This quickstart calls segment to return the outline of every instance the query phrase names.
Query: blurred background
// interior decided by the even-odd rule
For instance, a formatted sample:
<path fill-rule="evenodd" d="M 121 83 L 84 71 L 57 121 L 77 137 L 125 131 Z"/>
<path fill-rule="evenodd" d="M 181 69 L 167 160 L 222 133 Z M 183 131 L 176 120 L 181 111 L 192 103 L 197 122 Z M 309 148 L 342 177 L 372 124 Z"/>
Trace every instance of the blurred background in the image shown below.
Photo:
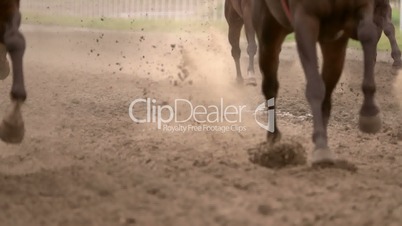
<path fill-rule="evenodd" d="M 217 28 L 223 32 L 227 32 L 227 25 L 224 16 L 224 0 L 31 0 L 29 1 L 22 1 L 23 23 L 30 24 L 51 25 L 90 28 L 121 30 L 131 30 L 136 31 L 143 30 L 174 31 L 193 28 L 194 29 L 200 28 L 206 24 Z M 400 6 L 400 0 L 391 0 L 393 11 L 392 17 L 396 30 L 397 41 L 401 43 Z M 384 34 L 377 48 L 381 50 L 388 50 L 390 46 Z M 350 41 L 350 47 L 359 47 L 358 42 Z M 287 40 L 292 40 L 292 34 Z"/>

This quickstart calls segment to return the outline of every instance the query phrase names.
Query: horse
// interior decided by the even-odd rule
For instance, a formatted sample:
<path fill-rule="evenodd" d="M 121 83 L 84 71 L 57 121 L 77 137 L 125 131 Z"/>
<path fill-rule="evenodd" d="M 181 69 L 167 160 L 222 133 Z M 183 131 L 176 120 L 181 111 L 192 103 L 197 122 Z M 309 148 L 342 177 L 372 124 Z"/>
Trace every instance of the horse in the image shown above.
<path fill-rule="evenodd" d="M 249 58 L 248 68 L 247 72 L 247 76 L 245 80 L 245 84 L 255 86 L 257 85 L 255 76 L 254 65 L 254 57 L 257 52 L 257 46 L 255 38 L 255 31 L 252 24 L 252 0 L 225 0 L 225 4 L 224 8 L 225 18 L 228 24 L 228 36 L 229 42 L 231 46 L 231 53 L 235 63 L 237 76 L 236 79 L 239 84 L 243 84 L 244 82 L 241 71 L 240 62 L 241 50 L 239 44 L 241 32 L 243 24 L 245 28 L 245 32 L 248 44 L 247 51 Z"/>
<path fill-rule="evenodd" d="M 374 17 L 374 22 L 377 26 L 377 31 L 378 37 L 377 44 L 380 39 L 383 31 L 387 37 L 390 43 L 391 49 L 391 56 L 394 61 L 392 66 L 395 68 L 402 68 L 401 52 L 396 41 L 395 34 L 395 28 L 392 22 L 392 9 L 389 0 L 375 0 Z"/>
<path fill-rule="evenodd" d="M 374 9 L 374 0 L 255 0 L 253 10 L 253 25 L 256 31 L 259 49 L 259 65 L 263 78 L 261 87 L 266 100 L 266 104 L 272 108 L 273 115 L 274 131 L 267 131 L 266 142 L 271 147 L 281 139 L 281 133 L 277 128 L 275 106 L 279 87 L 278 76 L 279 56 L 284 39 L 289 34 L 294 33 L 298 53 L 306 80 L 306 86 L 305 95 L 311 109 L 313 118 L 313 128 L 312 139 L 314 146 L 311 158 L 312 166 L 324 166 L 336 164 L 336 157 L 328 145 L 328 136 L 327 131 L 331 110 L 331 97 L 342 73 L 344 64 L 348 40 L 353 39 L 359 41 L 362 45 L 364 60 L 364 69 L 362 87 L 364 98 L 359 114 L 359 129 L 365 133 L 375 134 L 381 129 L 382 123 L 379 115 L 380 109 L 375 102 L 376 85 L 374 79 L 374 73 L 377 39 L 377 29 L 373 19 Z M 317 50 L 316 43 L 320 44 L 323 60 L 321 75 L 318 69 Z"/>
<path fill-rule="evenodd" d="M 21 112 L 21 106 L 25 101 L 27 96 L 24 83 L 23 64 L 23 58 L 26 44 L 24 36 L 19 30 L 21 21 L 20 4 L 20 0 L 2 0 L 0 3 L 0 75 L 1 79 L 5 79 L 10 72 L 9 64 L 6 55 L 9 54 L 11 60 L 13 76 L 11 91 L 11 97 L 12 103 L 11 110 L 3 119 L 0 125 L 0 139 L 5 142 L 14 144 L 22 142 L 25 132 L 24 123 Z"/>

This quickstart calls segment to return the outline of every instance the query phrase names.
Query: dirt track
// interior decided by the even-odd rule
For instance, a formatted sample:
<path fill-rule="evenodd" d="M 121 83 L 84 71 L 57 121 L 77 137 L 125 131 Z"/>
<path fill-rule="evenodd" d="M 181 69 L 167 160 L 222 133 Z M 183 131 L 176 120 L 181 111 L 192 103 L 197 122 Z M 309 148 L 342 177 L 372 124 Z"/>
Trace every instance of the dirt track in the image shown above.
<path fill-rule="evenodd" d="M 360 52 L 350 51 L 343 76 L 334 95 L 333 110 L 329 132 L 331 148 L 339 157 L 353 162 L 358 168 L 358 173 L 337 169 L 313 170 L 305 166 L 273 170 L 254 165 L 248 161 L 247 149 L 265 140 L 265 131 L 256 124 L 251 114 L 245 114 L 241 125 L 247 129 L 242 132 L 167 132 L 157 129 L 155 124 L 135 124 L 127 114 L 130 103 L 137 98 L 155 97 L 159 104 L 172 105 L 175 98 L 189 99 L 194 104 L 218 104 L 222 97 L 226 104 L 246 105 L 252 109 L 263 101 L 259 86 L 238 88 L 234 83 L 235 74 L 226 37 L 213 29 L 198 33 L 183 32 L 179 33 L 136 32 L 126 33 L 99 31 L 87 32 L 24 26 L 28 43 L 25 64 L 26 80 L 29 98 L 24 108 L 27 132 L 24 142 L 19 146 L 11 146 L 0 143 L 0 225 L 58 225 L 62 226 L 113 225 L 184 225 L 240 225 L 399 225 L 402 220 L 402 150 L 398 135 L 400 128 L 399 110 L 392 88 L 395 77 L 391 72 L 388 52 L 380 54 L 376 69 L 378 89 L 377 100 L 381 107 L 384 122 L 382 131 L 375 136 L 359 133 L 357 126 L 358 112 L 363 99 L 360 90 L 362 65 Z M 288 46 L 282 50 L 280 71 L 279 126 L 285 136 L 297 140 L 310 152 L 312 147 L 309 108 L 304 96 L 304 78 L 294 47 Z M 2 110 L 8 105 L 8 95 L 11 78 L 0 84 Z M 145 115 L 145 108 L 139 108 L 137 112 Z"/>

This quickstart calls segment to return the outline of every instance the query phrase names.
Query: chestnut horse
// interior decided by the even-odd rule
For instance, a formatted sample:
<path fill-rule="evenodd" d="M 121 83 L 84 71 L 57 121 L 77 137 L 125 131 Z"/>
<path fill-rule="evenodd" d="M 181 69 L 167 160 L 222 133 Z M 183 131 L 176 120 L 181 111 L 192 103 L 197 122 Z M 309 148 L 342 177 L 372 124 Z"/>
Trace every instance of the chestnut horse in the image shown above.
<path fill-rule="evenodd" d="M 312 157 L 312 165 L 319 165 L 333 164 L 335 159 L 333 152 L 329 149 L 327 129 L 331 110 L 331 99 L 332 93 L 338 82 L 343 70 L 347 45 L 350 38 L 361 41 L 364 57 L 364 69 L 362 87 L 364 100 L 360 110 L 359 127 L 361 131 L 368 133 L 377 133 L 381 127 L 381 120 L 379 116 L 380 109 L 375 102 L 376 87 L 374 77 L 374 73 L 377 39 L 377 28 L 373 18 L 374 8 L 374 0 L 254 0 L 253 23 L 256 32 L 259 45 L 259 65 L 263 76 L 262 91 L 268 103 L 276 102 L 279 87 L 278 76 L 279 55 L 283 41 L 287 35 L 294 32 L 298 53 L 306 79 L 306 97 L 312 111 L 313 119 L 313 130 L 312 139 L 315 146 Z M 267 132 L 267 143 L 272 145 L 280 140 L 281 134 L 277 127 L 275 116 L 274 132 Z M 316 43 L 320 45 L 323 57 L 323 63 L 321 75 L 318 69 L 317 52 Z"/>
<path fill-rule="evenodd" d="M 243 83 L 244 81 L 241 70 L 240 61 L 241 52 L 239 44 L 241 32 L 243 25 L 244 25 L 246 37 L 248 43 L 247 52 L 249 57 L 249 61 L 247 73 L 247 76 L 245 80 L 246 85 L 250 85 L 257 86 L 254 69 L 254 57 L 257 51 L 257 47 L 255 37 L 255 31 L 252 24 L 252 0 L 225 0 L 225 17 L 229 27 L 228 36 L 229 41 L 232 48 L 231 52 L 233 58 L 235 62 L 237 77 L 236 78 L 238 83 Z"/>
<path fill-rule="evenodd" d="M 395 34 L 395 28 L 392 22 L 392 9 L 389 0 L 375 0 L 374 17 L 374 22 L 377 26 L 378 38 L 377 43 L 381 37 L 383 31 L 385 35 L 386 35 L 390 43 L 391 49 L 392 50 L 391 55 L 394 61 L 392 66 L 399 69 L 402 65 L 401 52 L 396 41 Z"/>
<path fill-rule="evenodd" d="M 5 79 L 10 72 L 10 70 L 6 56 L 7 52 L 10 57 L 12 65 L 13 78 L 11 92 L 11 97 L 13 104 L 12 108 L 9 114 L 5 116 L 5 117 L 0 125 L 0 139 L 7 143 L 20 143 L 23 139 L 25 130 L 20 108 L 22 104 L 26 99 L 26 92 L 24 84 L 23 67 L 23 57 L 25 50 L 25 38 L 19 30 L 21 19 L 19 8 L 20 0 L 1 0 L 0 3 L 0 78 Z"/>

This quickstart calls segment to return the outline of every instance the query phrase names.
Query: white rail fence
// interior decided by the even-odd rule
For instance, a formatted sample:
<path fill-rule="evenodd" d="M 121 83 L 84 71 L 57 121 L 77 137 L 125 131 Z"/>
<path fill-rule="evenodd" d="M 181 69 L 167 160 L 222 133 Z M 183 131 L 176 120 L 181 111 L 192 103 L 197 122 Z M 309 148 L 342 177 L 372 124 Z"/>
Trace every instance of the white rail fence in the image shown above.
<path fill-rule="evenodd" d="M 187 20 L 220 20 L 224 18 L 224 0 L 26 0 L 21 2 L 21 11 L 43 15 L 66 16 L 86 18 L 106 17 L 109 18 L 133 18 L 156 19 L 171 19 L 178 20 L 182 19 Z"/>

